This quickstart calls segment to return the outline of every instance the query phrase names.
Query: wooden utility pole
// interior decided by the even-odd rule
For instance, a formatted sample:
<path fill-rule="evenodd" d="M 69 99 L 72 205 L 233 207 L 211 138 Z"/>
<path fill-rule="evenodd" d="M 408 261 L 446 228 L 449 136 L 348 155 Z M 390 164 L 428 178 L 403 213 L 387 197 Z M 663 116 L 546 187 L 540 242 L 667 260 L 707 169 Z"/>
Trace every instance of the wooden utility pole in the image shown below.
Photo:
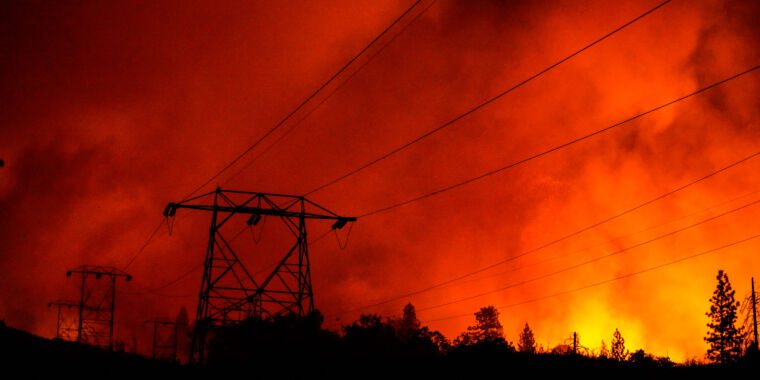
<path fill-rule="evenodd" d="M 751 292 L 752 309 L 753 317 L 754 339 L 754 343 L 755 351 L 757 352 L 759 348 L 758 343 L 758 331 L 757 314 L 756 305 L 757 307 L 757 302 L 754 283 L 754 277 L 752 277 L 751 282 L 751 288 L 752 294 Z"/>
<path fill-rule="evenodd" d="M 577 332 L 573 332 L 573 354 L 577 355 L 577 344 L 578 346 Z"/>

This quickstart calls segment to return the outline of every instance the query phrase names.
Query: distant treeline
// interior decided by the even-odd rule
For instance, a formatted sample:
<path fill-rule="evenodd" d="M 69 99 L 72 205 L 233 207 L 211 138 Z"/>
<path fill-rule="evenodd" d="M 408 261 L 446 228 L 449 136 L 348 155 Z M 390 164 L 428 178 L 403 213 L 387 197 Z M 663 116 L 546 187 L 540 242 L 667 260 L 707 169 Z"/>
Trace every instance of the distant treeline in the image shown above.
<path fill-rule="evenodd" d="M 285 316 L 267 320 L 252 320 L 216 331 L 208 351 L 208 365 L 212 368 L 246 366 L 252 363 L 288 363 L 308 365 L 311 370 L 320 369 L 328 371 L 360 365 L 380 371 L 395 367 L 435 369 L 439 371 L 454 371 L 482 369 L 501 365 L 536 370 L 553 370 L 579 368 L 605 370 L 630 369 L 675 372 L 698 368 L 739 368 L 756 367 L 759 360 L 755 342 L 747 329 L 736 325 L 739 303 L 735 299 L 728 277 L 723 271 L 718 271 L 718 283 L 710 301 L 708 330 L 704 340 L 710 345 L 703 361 L 694 359 L 677 365 L 667 357 L 658 357 L 642 350 L 628 352 L 622 332 L 616 329 L 611 335 L 609 346 L 602 340 L 599 350 L 592 350 L 581 344 L 579 334 L 571 332 L 563 343 L 551 348 L 537 346 L 533 332 L 527 322 L 522 330 L 516 343 L 505 340 L 498 310 L 492 306 L 486 306 L 474 313 L 475 323 L 454 339 L 448 339 L 439 332 L 422 325 L 417 318 L 414 306 L 407 303 L 399 317 L 383 318 L 378 315 L 364 315 L 338 332 L 322 329 L 323 317 L 318 311 L 305 317 Z"/>
<path fill-rule="evenodd" d="M 449 341 L 440 333 L 420 324 L 416 317 L 413 306 L 409 304 L 404 308 L 403 317 L 384 319 L 377 315 L 364 315 L 338 332 L 322 329 L 323 317 L 318 311 L 304 318 L 285 316 L 267 320 L 253 320 L 217 331 L 208 351 L 208 368 L 228 368 L 247 367 L 256 363 L 271 368 L 281 366 L 292 374 L 304 370 L 349 376 L 357 367 L 384 373 L 404 368 L 409 370 L 466 376 L 470 371 L 487 372 L 499 367 L 506 371 L 516 368 L 540 372 L 562 370 L 591 370 L 604 372 L 625 369 L 674 373 L 714 367 L 719 365 L 693 362 L 677 365 L 667 358 L 650 355 L 642 350 L 627 352 L 621 332 L 615 330 L 609 349 L 604 345 L 598 353 L 581 346 L 577 334 L 571 334 L 566 342 L 550 349 L 537 347 L 530 327 L 526 324 L 516 344 L 505 340 L 496 308 L 488 306 L 475 313 L 476 323 L 455 339 Z M 730 366 L 741 367 L 752 366 L 754 362 L 748 355 Z"/>

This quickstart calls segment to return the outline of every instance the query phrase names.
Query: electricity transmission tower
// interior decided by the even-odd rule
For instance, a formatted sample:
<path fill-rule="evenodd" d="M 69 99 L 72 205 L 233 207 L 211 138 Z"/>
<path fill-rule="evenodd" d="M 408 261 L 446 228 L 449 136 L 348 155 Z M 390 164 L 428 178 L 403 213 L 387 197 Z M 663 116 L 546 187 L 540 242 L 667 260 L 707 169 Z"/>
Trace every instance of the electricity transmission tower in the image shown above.
<path fill-rule="evenodd" d="M 190 361 L 204 363 L 208 336 L 211 330 L 224 326 L 233 325 L 247 319 L 262 319 L 288 314 L 304 316 L 314 311 L 314 306 L 307 238 L 307 220 L 323 220 L 332 222 L 332 230 L 343 228 L 348 222 L 354 222 L 357 218 L 340 216 L 301 196 L 217 189 L 212 192 L 194 197 L 178 203 L 169 203 L 164 210 L 164 216 L 168 218 L 174 217 L 178 209 L 188 209 L 209 212 L 211 216 L 209 235 L 204 262 L 204 267 L 191 346 Z M 269 275 L 257 282 L 241 260 L 241 256 L 233 248 L 230 240 L 223 235 L 222 230 L 237 215 L 248 216 L 244 224 L 253 227 L 266 217 L 279 219 L 286 227 L 293 239 Z"/>
<path fill-rule="evenodd" d="M 178 325 L 175 321 L 167 320 L 157 319 L 144 322 L 147 323 L 152 324 L 153 329 L 152 348 L 152 359 L 167 359 L 173 361 L 177 361 L 178 335 Z"/>
<path fill-rule="evenodd" d="M 48 307 L 54 307 L 57 309 L 56 324 L 56 338 L 68 341 L 73 341 L 76 339 L 78 328 L 79 303 L 72 301 L 54 301 L 49 303 L 48 302 Z"/>
<path fill-rule="evenodd" d="M 80 300 L 78 306 L 77 333 L 75 341 L 101 347 L 107 347 L 110 351 L 113 347 L 113 337 L 117 278 L 122 277 L 127 281 L 133 279 L 130 275 L 118 269 L 110 267 L 92 266 L 84 265 L 67 271 L 67 277 L 74 275 L 81 278 L 80 289 Z"/>

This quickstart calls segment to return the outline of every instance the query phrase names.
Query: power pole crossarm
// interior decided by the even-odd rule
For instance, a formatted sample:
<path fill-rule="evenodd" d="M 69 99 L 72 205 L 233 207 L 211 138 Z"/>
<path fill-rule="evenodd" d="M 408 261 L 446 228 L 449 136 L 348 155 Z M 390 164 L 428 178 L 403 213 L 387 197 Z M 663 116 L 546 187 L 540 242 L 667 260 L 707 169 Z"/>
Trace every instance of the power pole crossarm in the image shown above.
<path fill-rule="evenodd" d="M 222 206 L 175 203 L 168 203 L 163 214 L 166 217 L 174 217 L 178 208 L 205 211 L 215 211 L 221 213 L 248 214 L 254 216 L 275 216 L 289 218 L 295 218 L 302 217 L 307 219 L 326 220 L 332 220 L 336 222 L 333 226 L 333 230 L 341 228 L 350 222 L 354 222 L 358 219 L 355 217 L 345 217 L 334 215 L 295 211 L 279 208 L 268 208 L 244 206 Z M 249 224 L 255 224 L 254 221 L 257 222 L 256 218 L 249 218 Z"/>
<path fill-rule="evenodd" d="M 113 267 L 91 266 L 85 265 L 71 269 L 66 272 L 67 277 L 74 275 L 81 278 L 80 289 L 80 298 L 77 306 L 78 316 L 76 342 L 85 343 L 108 348 L 109 350 L 113 349 L 114 339 L 114 322 L 116 299 L 116 283 L 118 278 L 123 278 L 127 281 L 131 280 L 132 276 L 123 271 Z M 99 282 L 104 276 L 108 280 L 104 282 Z M 98 295 L 94 296 L 97 291 Z"/>
<path fill-rule="evenodd" d="M 307 234 L 307 221 L 329 221 L 333 230 L 341 229 L 349 223 L 357 221 L 356 217 L 341 216 L 301 196 L 244 191 L 226 190 L 220 189 L 179 202 L 169 202 L 162 214 L 168 218 L 174 217 L 180 208 L 211 213 L 209 232 L 198 304 L 191 346 L 190 362 L 204 363 L 209 330 L 236 324 L 244 320 L 268 318 L 286 314 L 304 316 L 314 311 L 314 305 Z M 292 237 L 290 244 L 277 249 L 286 250 L 273 270 L 261 281 L 257 281 L 245 265 L 246 261 L 241 249 L 233 247 L 230 240 L 225 238 L 226 225 L 238 214 L 248 219 L 232 221 L 246 228 L 255 226 L 264 218 L 269 217 L 282 222 L 286 228 L 282 238 Z"/>

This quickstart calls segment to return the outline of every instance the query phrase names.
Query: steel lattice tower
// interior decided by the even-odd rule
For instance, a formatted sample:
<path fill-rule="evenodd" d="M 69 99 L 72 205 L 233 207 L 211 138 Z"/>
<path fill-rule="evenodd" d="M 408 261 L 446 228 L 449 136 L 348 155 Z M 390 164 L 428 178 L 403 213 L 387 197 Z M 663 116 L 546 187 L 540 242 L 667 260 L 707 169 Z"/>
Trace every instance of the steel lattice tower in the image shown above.
<path fill-rule="evenodd" d="M 209 235 L 204 262 L 204 268 L 197 307 L 191 348 L 190 361 L 204 363 L 209 331 L 219 327 L 233 325 L 247 319 L 261 319 L 287 314 L 305 316 L 314 310 L 314 305 L 307 237 L 307 220 L 325 220 L 333 222 L 332 229 L 340 229 L 357 218 L 340 216 L 301 196 L 218 189 L 214 191 L 176 203 L 169 203 L 164 211 L 164 217 L 173 217 L 180 208 L 211 212 Z M 241 261 L 239 256 L 221 232 L 222 227 L 238 214 L 248 216 L 246 224 L 252 226 L 258 224 L 262 217 L 278 217 L 292 234 L 294 240 L 292 245 L 272 271 L 263 281 L 257 282 Z"/>
<path fill-rule="evenodd" d="M 133 279 L 130 275 L 116 268 L 84 265 L 67 271 L 66 276 L 70 277 L 75 274 L 81 278 L 80 289 L 80 300 L 78 306 L 78 316 L 76 342 L 97 346 L 107 347 L 110 351 L 113 347 L 113 337 L 117 278 L 122 277 L 127 281 Z M 105 282 L 100 282 L 105 277 Z"/>
<path fill-rule="evenodd" d="M 70 301 L 56 301 L 48 303 L 48 307 L 56 307 L 56 338 L 68 341 L 75 341 L 77 336 L 78 328 L 79 304 L 78 302 Z"/>

